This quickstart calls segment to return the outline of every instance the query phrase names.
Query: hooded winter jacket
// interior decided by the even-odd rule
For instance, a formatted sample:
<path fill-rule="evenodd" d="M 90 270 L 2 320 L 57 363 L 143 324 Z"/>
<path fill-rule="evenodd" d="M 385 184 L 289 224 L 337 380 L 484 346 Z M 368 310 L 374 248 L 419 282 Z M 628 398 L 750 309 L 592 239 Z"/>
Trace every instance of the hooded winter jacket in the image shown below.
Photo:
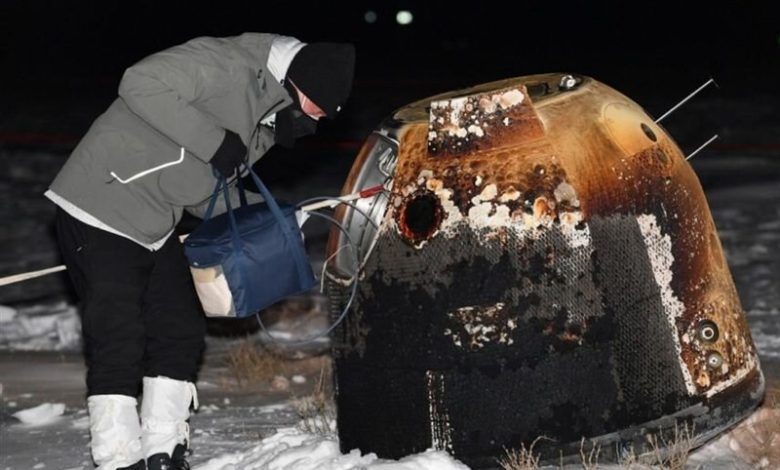
<path fill-rule="evenodd" d="M 98 117 L 50 186 L 51 191 L 106 225 L 144 244 L 151 244 L 168 235 L 179 221 L 185 209 L 197 215 L 202 213 L 217 182 L 209 162 L 222 142 L 226 129 L 237 133 L 248 148 L 250 164 L 256 162 L 274 143 L 273 131 L 259 122 L 291 104 L 293 100 L 267 68 L 268 57 L 275 34 L 247 33 L 239 36 L 226 38 L 201 37 L 147 57 L 126 70 L 119 86 L 119 96 L 104 114 Z"/>

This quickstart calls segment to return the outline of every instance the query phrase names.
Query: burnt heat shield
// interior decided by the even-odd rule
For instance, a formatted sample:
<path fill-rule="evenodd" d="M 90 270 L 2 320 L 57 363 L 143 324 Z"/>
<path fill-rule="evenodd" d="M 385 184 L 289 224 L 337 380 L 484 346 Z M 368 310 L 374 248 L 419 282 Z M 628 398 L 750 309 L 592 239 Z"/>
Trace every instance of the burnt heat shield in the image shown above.
<path fill-rule="evenodd" d="M 343 192 L 352 193 L 379 165 L 378 156 L 393 148 L 393 168 L 383 167 L 390 196 L 373 215 L 378 231 L 347 207 L 337 215 L 352 227 L 366 227 L 372 240 L 361 243 L 361 271 L 357 275 L 335 256 L 327 267 L 327 291 L 335 314 L 345 305 L 351 281 L 357 278 L 358 292 L 346 321 L 333 337 L 339 438 L 344 452 L 357 448 L 387 458 L 399 458 L 431 448 L 444 450 L 473 468 L 495 467 L 507 449 L 526 447 L 543 435 L 534 447 L 546 460 L 579 459 L 580 448 L 600 447 L 601 460 L 616 460 L 627 452 L 649 452 L 648 435 L 665 437 L 680 425 L 689 426 L 700 444 L 740 420 L 762 400 L 764 384 L 756 353 L 701 187 L 677 145 L 636 103 L 589 77 L 574 77 L 562 88 L 564 76 L 549 74 L 506 80 L 435 97 L 402 108 L 384 123 L 359 154 Z M 335 255 L 343 241 L 334 231 L 329 248 Z"/>

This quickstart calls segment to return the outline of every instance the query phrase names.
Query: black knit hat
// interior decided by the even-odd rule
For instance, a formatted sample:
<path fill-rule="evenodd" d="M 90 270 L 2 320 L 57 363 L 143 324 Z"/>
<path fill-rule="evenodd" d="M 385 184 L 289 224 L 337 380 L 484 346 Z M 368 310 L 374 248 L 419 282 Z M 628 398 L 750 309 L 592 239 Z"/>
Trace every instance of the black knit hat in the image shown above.
<path fill-rule="evenodd" d="M 287 76 L 307 97 L 326 113 L 328 118 L 334 118 L 350 94 L 353 79 L 355 62 L 355 49 L 352 44 L 344 43 L 328 43 L 323 42 L 307 44 L 294 57 L 288 69 Z"/>

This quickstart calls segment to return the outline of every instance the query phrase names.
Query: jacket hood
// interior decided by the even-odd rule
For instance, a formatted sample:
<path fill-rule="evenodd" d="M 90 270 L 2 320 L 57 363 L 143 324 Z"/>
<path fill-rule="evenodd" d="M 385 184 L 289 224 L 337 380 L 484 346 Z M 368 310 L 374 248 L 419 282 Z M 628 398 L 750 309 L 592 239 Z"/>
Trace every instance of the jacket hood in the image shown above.
<path fill-rule="evenodd" d="M 286 76 L 291 63 L 293 59 L 296 55 L 306 44 L 293 37 L 283 36 L 279 36 L 273 39 L 267 63 L 267 67 L 278 82 L 282 82 Z"/>

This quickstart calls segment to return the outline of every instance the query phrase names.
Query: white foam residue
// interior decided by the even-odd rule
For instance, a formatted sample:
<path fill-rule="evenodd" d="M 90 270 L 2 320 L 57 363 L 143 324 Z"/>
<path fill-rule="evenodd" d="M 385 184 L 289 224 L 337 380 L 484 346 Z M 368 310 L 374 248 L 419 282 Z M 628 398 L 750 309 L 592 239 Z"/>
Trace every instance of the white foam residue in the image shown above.
<path fill-rule="evenodd" d="M 577 197 L 575 190 L 573 186 L 566 182 L 561 182 L 554 191 L 554 195 L 557 202 L 560 203 L 566 202 L 575 207 L 579 207 L 580 203 Z"/>
<path fill-rule="evenodd" d="M 479 195 L 472 199 L 472 201 L 475 205 L 481 201 L 491 201 L 496 197 L 498 193 L 496 184 L 491 183 L 485 186 L 482 191 Z"/>
<path fill-rule="evenodd" d="M 475 125 L 470 125 L 467 129 L 468 132 L 473 134 L 477 136 L 478 137 L 483 137 L 484 133 L 483 129 L 479 126 Z"/>
<path fill-rule="evenodd" d="M 505 203 L 507 202 L 514 201 L 520 199 L 521 193 L 512 187 L 511 187 L 499 197 L 499 202 Z"/>
<path fill-rule="evenodd" d="M 508 91 L 497 96 L 497 102 L 499 106 L 503 109 L 507 109 L 515 106 L 522 103 L 525 97 L 523 93 L 517 89 L 513 89 Z"/>
<path fill-rule="evenodd" d="M 417 183 L 418 185 L 422 185 L 425 181 L 430 179 L 433 178 L 433 172 L 430 170 L 421 170 L 419 174 L 417 179 Z"/>
<path fill-rule="evenodd" d="M 517 325 L 516 321 L 510 317 L 502 321 L 498 314 L 506 307 L 502 301 L 492 305 L 469 306 L 459 307 L 446 315 L 460 325 L 469 337 L 467 347 L 472 348 L 483 348 L 488 342 L 497 342 L 512 346 L 513 340 L 510 336 L 512 330 L 516 329 Z M 444 335 L 450 337 L 456 346 L 463 347 L 463 343 L 461 339 L 461 333 L 448 328 L 444 331 Z"/>
<path fill-rule="evenodd" d="M 452 200 L 453 191 L 445 188 L 440 188 L 435 191 L 436 196 L 439 198 L 443 210 L 446 215 L 441 225 L 441 229 L 445 229 L 461 221 L 463 217 L 459 209 Z"/>
<path fill-rule="evenodd" d="M 468 98 L 463 97 L 450 100 L 451 111 L 450 118 L 451 122 L 455 125 L 459 125 L 460 117 L 467 99 Z"/>
<path fill-rule="evenodd" d="M 453 190 L 444 187 L 441 180 L 433 178 L 431 172 L 423 169 L 418 176 L 417 183 L 431 191 L 439 198 L 444 216 L 437 233 L 452 238 L 457 232 L 456 227 L 465 222 L 474 229 L 491 229 L 506 228 L 522 238 L 529 237 L 536 238 L 554 225 L 554 220 L 545 208 L 550 206 L 554 207 L 555 201 L 537 199 L 534 214 L 523 213 L 519 215 L 513 215 L 507 203 L 515 201 L 521 197 L 521 193 L 511 186 L 503 193 L 499 194 L 497 185 L 493 183 L 484 186 L 481 192 L 473 197 L 465 218 L 452 200 Z M 580 210 L 559 212 L 560 230 L 572 248 L 588 247 L 591 243 L 591 235 L 587 227 L 578 227 L 583 218 Z M 558 197 L 576 207 L 579 203 L 571 185 L 559 186 Z M 483 181 L 478 174 L 475 178 L 475 185 L 480 187 Z M 411 184 L 406 193 L 410 194 L 416 190 Z M 397 229 L 392 220 L 393 228 Z"/>
<path fill-rule="evenodd" d="M 487 202 L 476 204 L 469 208 L 468 217 L 470 225 L 477 228 L 493 228 L 506 227 L 512 223 L 509 207 L 505 205 L 497 205 Z"/>
<path fill-rule="evenodd" d="M 494 113 L 496 109 L 496 104 L 493 100 L 486 97 L 482 97 L 479 101 L 478 105 L 480 109 L 483 113 L 490 114 Z"/>
<path fill-rule="evenodd" d="M 462 97 L 460 98 L 456 98 L 449 100 L 431 102 L 431 109 L 437 109 L 441 108 L 443 109 L 450 108 L 449 120 L 452 125 L 459 126 L 460 118 L 466 103 L 468 97 Z M 433 122 L 435 118 L 435 113 L 430 113 L 430 121 Z M 441 117 L 439 117 L 439 123 L 442 123 Z"/>
<path fill-rule="evenodd" d="M 428 141 L 432 142 L 444 133 L 452 137 L 463 139 L 470 135 L 480 139 L 486 135 L 485 129 L 489 126 L 488 122 L 479 120 L 479 112 L 488 117 L 499 110 L 506 110 L 522 104 L 525 99 L 523 92 L 517 89 L 511 89 L 488 96 L 484 96 L 479 99 L 478 103 L 474 103 L 473 98 L 469 96 L 440 101 L 431 102 L 432 111 L 429 115 L 429 122 L 439 130 L 429 128 Z M 510 121 L 506 116 L 502 121 L 506 127 Z M 444 112 L 435 112 L 440 109 Z"/>
<path fill-rule="evenodd" d="M 582 221 L 582 216 L 581 212 L 563 212 L 558 215 L 561 221 L 560 228 L 561 232 L 566 239 L 568 245 L 574 248 L 579 248 L 591 246 L 592 239 L 588 225 L 577 229 L 577 225 Z"/>
<path fill-rule="evenodd" d="M 655 215 L 649 214 L 644 214 L 637 217 L 639 227 L 644 239 L 656 284 L 660 287 L 661 300 L 666 318 L 670 326 L 678 360 L 688 393 L 693 396 L 696 392 L 696 388 L 693 382 L 690 371 L 682 359 L 682 350 L 679 332 L 675 321 L 684 313 L 685 306 L 674 293 L 671 286 L 673 275 L 672 266 L 674 259 L 671 249 L 671 240 L 669 236 L 661 233 Z"/>

